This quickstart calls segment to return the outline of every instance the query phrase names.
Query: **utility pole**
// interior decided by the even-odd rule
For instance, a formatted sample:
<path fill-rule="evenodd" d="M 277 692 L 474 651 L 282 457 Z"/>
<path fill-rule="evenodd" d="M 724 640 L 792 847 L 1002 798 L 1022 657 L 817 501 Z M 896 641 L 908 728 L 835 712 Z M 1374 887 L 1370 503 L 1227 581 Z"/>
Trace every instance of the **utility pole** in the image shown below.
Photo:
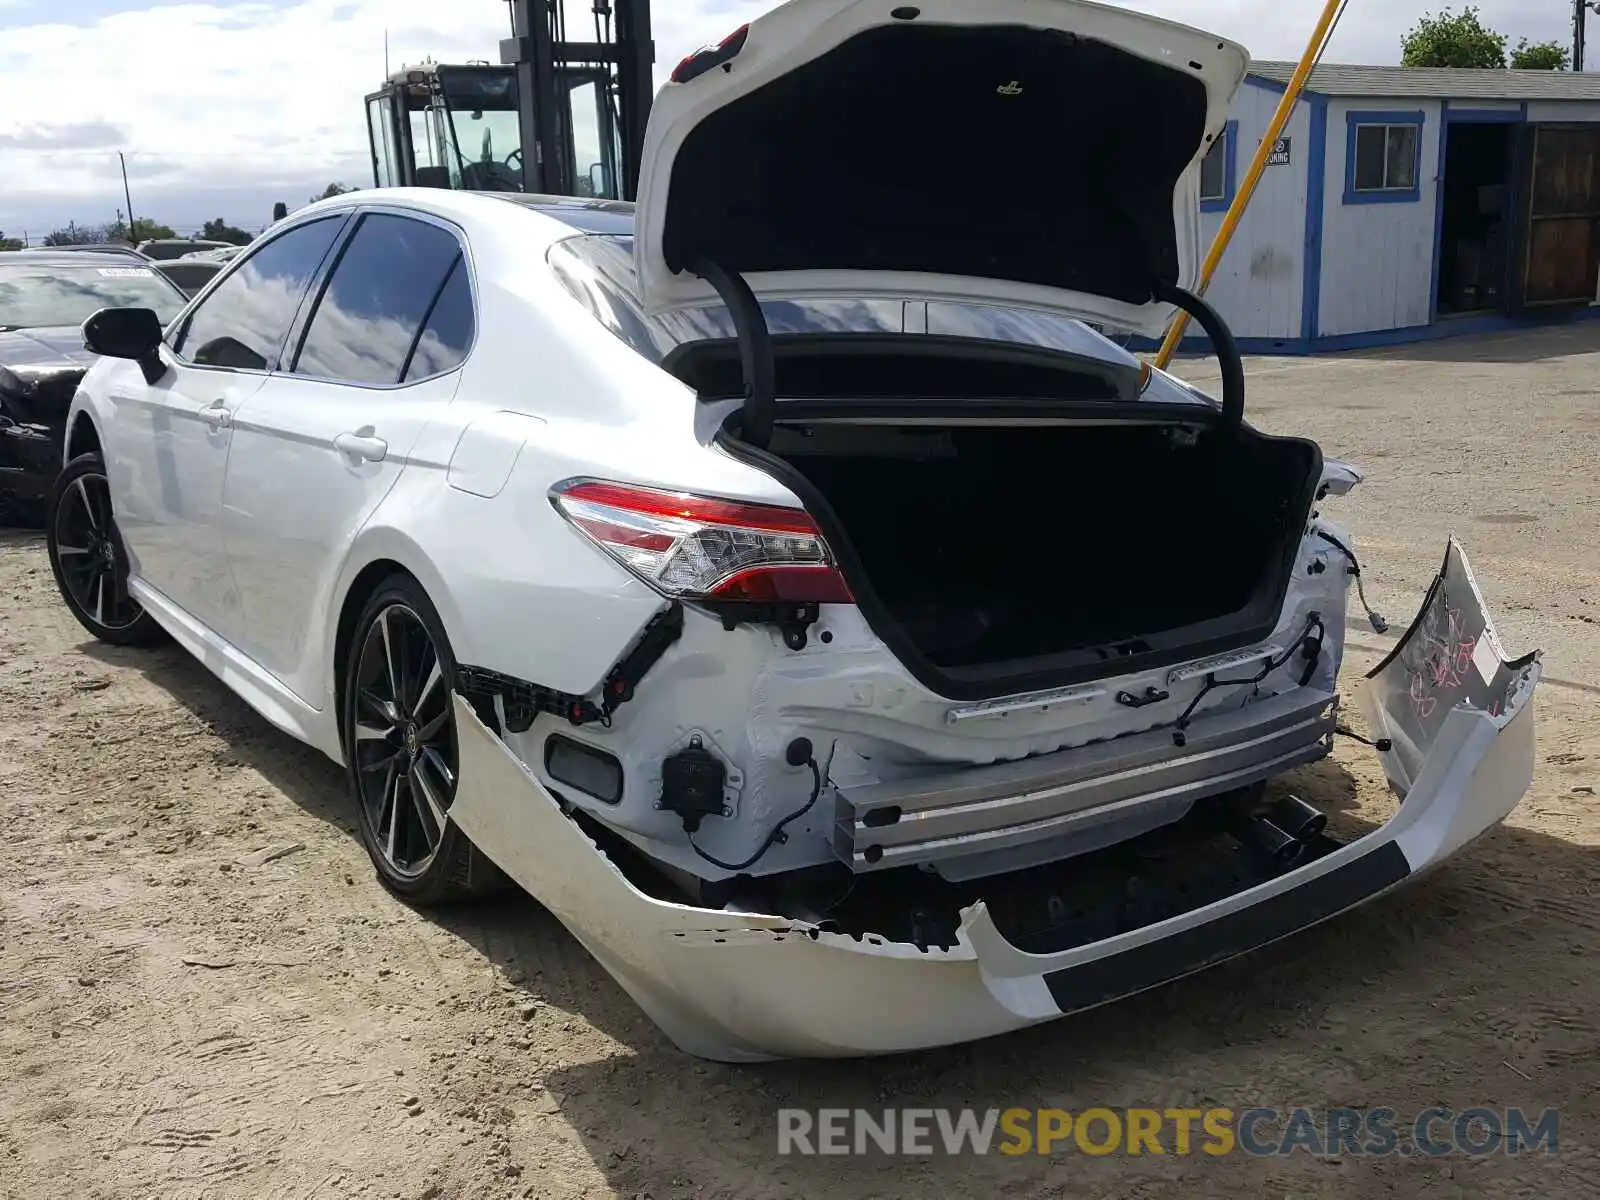
<path fill-rule="evenodd" d="M 122 151 L 118 151 L 119 164 L 121 165 L 121 170 L 128 216 L 128 235 L 130 244 L 136 244 L 134 215 L 131 204 L 131 193 L 129 189 L 125 159 Z"/>

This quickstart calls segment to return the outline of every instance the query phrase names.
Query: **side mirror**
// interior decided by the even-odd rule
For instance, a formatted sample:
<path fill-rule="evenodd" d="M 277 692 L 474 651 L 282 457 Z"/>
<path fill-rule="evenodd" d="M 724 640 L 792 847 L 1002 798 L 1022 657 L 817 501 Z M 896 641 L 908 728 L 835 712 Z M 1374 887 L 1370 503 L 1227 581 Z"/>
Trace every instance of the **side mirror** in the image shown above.
<path fill-rule="evenodd" d="M 107 308 L 96 312 L 85 322 L 82 330 L 86 349 L 97 355 L 132 360 L 139 363 L 147 383 L 154 384 L 167 370 L 158 355 L 163 336 L 163 330 L 156 312 L 143 308 Z"/>

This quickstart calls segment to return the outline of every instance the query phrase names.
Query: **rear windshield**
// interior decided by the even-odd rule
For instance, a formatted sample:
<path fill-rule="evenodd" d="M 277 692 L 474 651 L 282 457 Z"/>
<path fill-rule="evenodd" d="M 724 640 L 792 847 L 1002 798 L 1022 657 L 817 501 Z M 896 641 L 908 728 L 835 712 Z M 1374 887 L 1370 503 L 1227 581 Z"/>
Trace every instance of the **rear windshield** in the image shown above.
<path fill-rule="evenodd" d="M 79 325 L 103 308 L 140 307 L 154 310 L 163 325 L 175 317 L 188 301 L 174 285 L 149 268 L 132 265 L 50 265 L 30 266 L 19 263 L 0 264 L 0 328 L 35 328 Z"/>
<path fill-rule="evenodd" d="M 803 301 L 767 301 L 762 306 L 770 330 L 776 334 L 827 333 L 925 333 L 1038 346 L 1119 364 L 1138 365 L 1133 355 L 1076 319 L 1049 313 L 987 305 L 841 298 Z M 736 337 L 730 313 L 720 305 L 646 316 L 638 299 L 631 236 L 588 235 L 556 242 L 549 254 L 550 265 L 561 282 L 594 316 L 645 358 L 658 364 L 678 346 L 694 341 Z"/>

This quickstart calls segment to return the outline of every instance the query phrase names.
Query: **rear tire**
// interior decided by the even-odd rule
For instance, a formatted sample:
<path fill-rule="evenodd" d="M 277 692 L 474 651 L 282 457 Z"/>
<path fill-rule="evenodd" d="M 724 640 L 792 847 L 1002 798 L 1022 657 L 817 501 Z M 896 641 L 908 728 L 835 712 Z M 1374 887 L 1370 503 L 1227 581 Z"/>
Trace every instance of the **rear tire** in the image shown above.
<path fill-rule="evenodd" d="M 48 555 L 58 588 L 75 618 L 100 641 L 121 646 L 148 646 L 165 639 L 164 631 L 128 591 L 129 563 L 114 517 L 104 462 L 98 452 L 75 457 L 56 478 L 48 496 L 45 520 Z"/>
<path fill-rule="evenodd" d="M 408 575 L 396 574 L 384 580 L 370 597 L 357 620 L 344 667 L 342 730 L 350 789 L 356 804 L 362 840 L 384 885 L 405 901 L 426 907 L 496 891 L 503 878 L 448 816 L 454 800 L 459 765 L 453 703 L 456 663 L 437 611 L 420 585 Z"/>

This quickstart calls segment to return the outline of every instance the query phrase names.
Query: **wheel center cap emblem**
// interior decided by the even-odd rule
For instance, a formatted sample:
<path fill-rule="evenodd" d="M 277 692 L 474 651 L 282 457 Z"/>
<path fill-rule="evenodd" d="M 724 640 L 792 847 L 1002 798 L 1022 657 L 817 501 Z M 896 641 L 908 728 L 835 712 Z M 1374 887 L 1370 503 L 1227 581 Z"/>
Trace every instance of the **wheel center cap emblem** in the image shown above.
<path fill-rule="evenodd" d="M 420 740 L 417 727 L 412 723 L 406 726 L 404 738 L 406 750 L 411 758 L 415 759 L 420 754 Z"/>

